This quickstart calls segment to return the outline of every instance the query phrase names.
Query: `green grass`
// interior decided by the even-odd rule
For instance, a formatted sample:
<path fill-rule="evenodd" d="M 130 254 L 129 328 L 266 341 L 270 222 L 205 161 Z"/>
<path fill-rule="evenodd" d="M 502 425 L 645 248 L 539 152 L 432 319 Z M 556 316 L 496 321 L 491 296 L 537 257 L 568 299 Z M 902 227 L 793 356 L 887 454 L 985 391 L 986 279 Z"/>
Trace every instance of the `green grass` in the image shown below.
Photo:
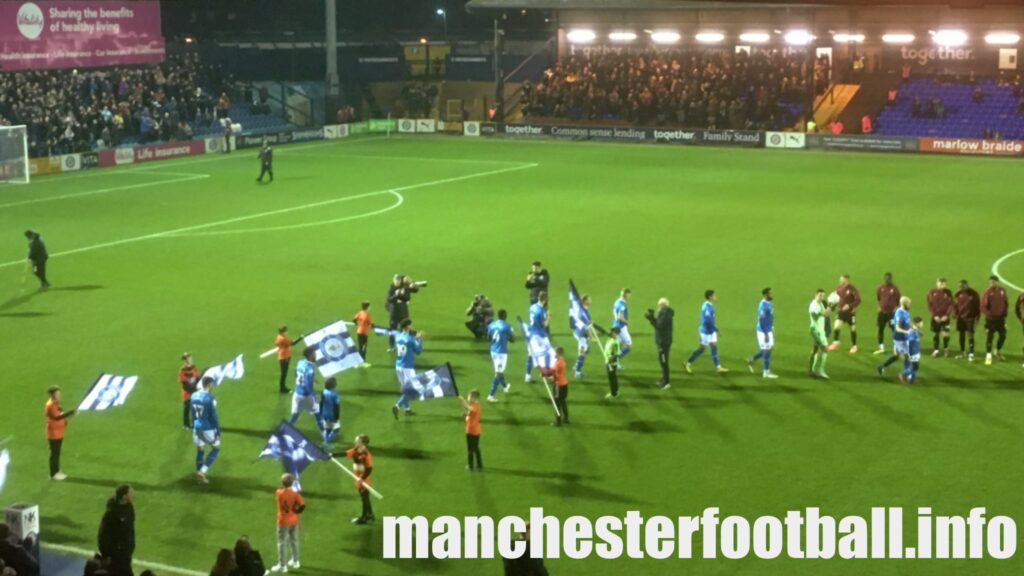
<path fill-rule="evenodd" d="M 890 270 L 918 313 L 935 277 L 969 278 L 980 290 L 996 258 L 1019 248 L 1021 163 L 941 157 L 454 139 L 440 137 L 354 140 L 279 148 L 276 183 L 257 186 L 255 151 L 39 179 L 28 186 L 0 188 L 0 325 L 4 328 L 1 438 L 11 435 L 12 469 L 0 503 L 38 502 L 46 541 L 92 549 L 105 500 L 120 481 L 136 486 L 138 558 L 205 572 L 220 549 L 245 532 L 273 563 L 274 498 L 280 464 L 256 458 L 270 429 L 290 410 L 290 400 L 276 393 L 276 363 L 256 356 L 271 345 L 277 325 L 287 322 L 295 334 L 353 314 L 366 298 L 378 323 L 386 320 L 382 297 L 396 271 L 431 281 L 410 305 L 416 326 L 427 333 L 420 368 L 451 361 L 462 390 L 488 387 L 492 370 L 486 348 L 468 339 L 461 316 L 474 293 L 483 291 L 513 316 L 526 314 L 525 275 L 530 262 L 540 258 L 552 273 L 553 340 L 573 349 L 567 330 L 566 281 L 592 295 L 596 321 L 607 324 L 618 289 L 632 287 L 635 351 L 627 360 L 621 400 L 608 406 L 596 352 L 588 361 L 588 377 L 571 385 L 572 427 L 551 429 L 551 411 L 540 385 L 522 384 L 522 345 L 513 346 L 509 374 L 513 394 L 483 411 L 485 474 L 466 474 L 462 422 L 455 400 L 423 403 L 416 418 L 393 423 L 389 412 L 398 388 L 383 339 L 371 340 L 369 369 L 340 374 L 344 439 L 366 432 L 373 438 L 378 515 L 524 515 L 534 505 L 556 515 L 696 515 L 709 505 L 752 518 L 816 505 L 833 515 L 868 515 L 870 506 L 932 506 L 937 514 L 964 514 L 975 505 L 1022 520 L 1021 327 L 1010 321 L 1009 362 L 991 367 L 946 359 L 923 359 L 920 385 L 909 387 L 875 376 L 873 292 L 883 273 Z M 382 528 L 349 526 L 360 505 L 349 479 L 325 463 L 303 475 L 310 510 L 303 518 L 303 574 L 500 573 L 500 561 L 382 561 Z M 1021 561 L 600 560 L 547 562 L 553 574 L 1020 574 Z M 194 484 L 191 435 L 181 429 L 176 369 L 185 349 L 204 367 L 246 353 L 247 377 L 217 389 L 224 446 L 208 487 Z M 833 354 L 827 383 L 806 379 L 808 302 L 817 286 L 831 290 L 840 274 L 849 272 L 863 293 L 861 355 Z M 65 483 L 47 482 L 42 412 L 46 386 L 60 383 L 71 406 L 100 371 L 140 375 L 140 384 L 123 409 L 78 415 L 69 426 L 64 455 Z M 744 359 L 756 350 L 753 329 L 757 302 L 765 285 L 776 294 L 776 384 L 746 373 Z M 717 289 L 722 361 L 733 373 L 717 377 L 704 357 L 687 377 L 681 363 L 697 343 L 698 310 L 705 288 Z M 676 309 L 673 388 L 660 392 L 653 339 L 640 313 L 664 295 Z M 23 228 L 40 229 L 51 251 L 51 292 L 20 291 Z M 1001 271 L 1009 281 L 1024 284 L 1024 255 L 1007 260 Z M 17 205 L 13 203 L 103 190 L 108 192 Z M 299 426 L 312 434 L 313 422 L 303 416 Z"/>

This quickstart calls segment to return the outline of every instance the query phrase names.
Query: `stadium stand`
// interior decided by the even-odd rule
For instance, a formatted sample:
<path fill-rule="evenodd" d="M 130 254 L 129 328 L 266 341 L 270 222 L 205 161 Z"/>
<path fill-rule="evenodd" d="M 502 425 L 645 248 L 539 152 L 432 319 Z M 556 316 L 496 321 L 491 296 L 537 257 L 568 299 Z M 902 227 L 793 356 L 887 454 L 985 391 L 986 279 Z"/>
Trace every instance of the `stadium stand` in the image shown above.
<path fill-rule="evenodd" d="M 556 63 L 536 85 L 524 85 L 524 114 L 532 121 L 542 118 L 566 118 L 579 121 L 596 120 L 625 121 L 640 125 L 676 125 L 725 129 L 779 129 L 794 124 L 804 112 L 810 99 L 808 83 L 808 63 L 806 55 L 799 52 L 762 51 L 752 53 L 694 49 L 690 50 L 648 50 L 630 53 L 600 52 L 572 55 Z M 829 75 L 827 58 L 814 62 L 815 93 L 822 93 L 827 86 Z"/>
<path fill-rule="evenodd" d="M 979 80 L 975 82 L 946 83 L 931 79 L 912 79 L 903 82 L 898 89 L 895 102 L 882 110 L 875 120 L 875 130 L 877 134 L 922 137 L 979 138 L 993 139 L 997 136 L 1002 139 L 1024 139 L 1024 97 L 1019 76 L 1013 80 Z"/>
<path fill-rule="evenodd" d="M 223 133 L 215 114 L 220 94 L 234 93 L 231 77 L 223 74 L 218 67 L 202 65 L 194 54 L 168 58 L 162 65 L 82 70 L 41 70 L 0 74 L 0 125 L 29 125 L 29 153 L 34 157 L 80 152 L 121 145 L 176 140 Z M 239 101 L 230 105 L 227 115 L 236 123 L 241 123 L 246 131 L 265 131 L 289 126 L 281 117 L 252 112 L 252 102 Z"/>

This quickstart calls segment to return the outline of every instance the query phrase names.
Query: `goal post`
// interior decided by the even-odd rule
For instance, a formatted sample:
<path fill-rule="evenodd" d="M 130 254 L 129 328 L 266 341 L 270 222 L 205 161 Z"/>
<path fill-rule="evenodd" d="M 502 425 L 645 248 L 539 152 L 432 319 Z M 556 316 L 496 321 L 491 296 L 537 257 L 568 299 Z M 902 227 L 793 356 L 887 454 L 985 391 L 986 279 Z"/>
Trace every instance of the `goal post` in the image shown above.
<path fill-rule="evenodd" d="M 30 183 L 30 171 L 28 154 L 27 127 L 23 125 L 17 126 L 0 126 L 0 183 Z"/>

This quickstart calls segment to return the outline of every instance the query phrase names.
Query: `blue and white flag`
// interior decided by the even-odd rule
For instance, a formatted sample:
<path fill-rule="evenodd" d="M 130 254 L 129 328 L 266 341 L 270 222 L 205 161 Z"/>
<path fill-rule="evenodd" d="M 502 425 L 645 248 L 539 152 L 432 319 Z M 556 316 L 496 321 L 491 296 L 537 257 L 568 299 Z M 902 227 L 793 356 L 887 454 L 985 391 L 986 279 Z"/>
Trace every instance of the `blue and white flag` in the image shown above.
<path fill-rule="evenodd" d="M 378 336 L 387 336 L 396 335 L 400 332 L 397 330 L 392 330 L 383 326 L 373 325 L 372 328 L 373 333 Z"/>
<path fill-rule="evenodd" d="M 234 360 L 225 364 L 211 367 L 204 371 L 202 378 L 209 377 L 214 379 L 215 385 L 219 386 L 224 379 L 239 380 L 244 376 L 244 370 L 243 355 L 239 354 Z"/>
<path fill-rule="evenodd" d="M 316 347 L 315 361 L 322 376 L 326 378 L 348 369 L 358 367 L 363 363 L 363 359 L 359 353 L 356 344 L 350 334 L 344 321 L 338 321 L 307 335 L 303 339 L 306 345 Z"/>
<path fill-rule="evenodd" d="M 450 365 L 446 363 L 426 372 L 416 374 L 402 383 L 402 394 L 408 397 L 423 400 L 446 397 L 453 397 L 458 396 L 458 392 L 453 374 Z"/>
<path fill-rule="evenodd" d="M 548 337 L 531 334 L 528 325 L 520 318 L 518 318 L 524 339 L 527 344 L 528 352 L 536 365 L 540 368 L 549 369 L 553 368 L 557 359 L 553 348 Z"/>
<path fill-rule="evenodd" d="M 6 480 L 8 466 L 10 462 L 10 456 L 8 451 L 5 449 L 0 452 L 0 492 L 1 494 Z"/>
<path fill-rule="evenodd" d="M 320 460 L 329 460 L 330 456 L 315 443 L 307 438 L 303 434 L 287 421 L 282 422 L 273 430 L 264 448 L 258 458 L 266 458 L 281 459 L 285 472 L 292 474 L 296 480 L 295 489 L 301 491 L 301 487 L 298 482 L 299 474 L 315 461 Z"/>
<path fill-rule="evenodd" d="M 78 406 L 79 411 L 93 410 L 100 411 L 105 410 L 113 406 L 122 406 L 137 382 L 138 376 L 117 376 L 110 374 L 101 374 L 90 388 L 86 396 Z"/>
<path fill-rule="evenodd" d="M 571 278 L 569 284 L 569 300 L 570 306 L 569 310 L 570 324 L 570 328 L 575 335 L 585 335 L 588 331 L 591 322 L 591 318 L 589 310 L 583 307 L 581 301 L 579 294 Z"/>

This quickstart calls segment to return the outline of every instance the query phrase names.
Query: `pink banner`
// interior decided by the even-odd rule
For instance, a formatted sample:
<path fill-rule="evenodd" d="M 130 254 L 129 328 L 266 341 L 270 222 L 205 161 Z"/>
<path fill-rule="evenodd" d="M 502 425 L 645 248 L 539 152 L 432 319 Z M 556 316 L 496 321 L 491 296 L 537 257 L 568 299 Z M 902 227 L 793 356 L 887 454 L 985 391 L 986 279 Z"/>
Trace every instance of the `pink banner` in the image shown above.
<path fill-rule="evenodd" d="M 0 71 L 48 68 L 92 67 L 163 62 L 165 54 L 165 46 L 161 30 L 160 3 L 156 1 L 40 1 L 36 2 L 4 1 L 0 3 Z"/>
<path fill-rule="evenodd" d="M 132 148 L 122 148 L 103 150 L 99 152 L 99 165 L 102 167 L 169 159 L 206 153 L 205 141 L 201 140 L 188 141 L 144 146 Z"/>

